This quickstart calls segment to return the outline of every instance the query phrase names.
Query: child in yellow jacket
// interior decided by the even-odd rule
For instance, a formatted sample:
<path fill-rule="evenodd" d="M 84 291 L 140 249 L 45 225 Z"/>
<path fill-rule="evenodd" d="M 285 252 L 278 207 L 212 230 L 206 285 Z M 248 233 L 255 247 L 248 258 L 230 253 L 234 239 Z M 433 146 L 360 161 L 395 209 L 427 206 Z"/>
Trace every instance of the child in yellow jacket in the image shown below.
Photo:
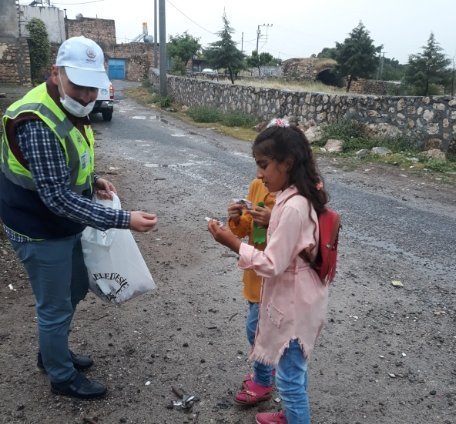
<path fill-rule="evenodd" d="M 275 202 L 275 195 L 269 192 L 261 179 L 256 178 L 250 184 L 247 198 L 251 203 L 252 207 L 249 211 L 243 203 L 231 202 L 228 207 L 229 227 L 234 234 L 240 238 L 249 237 L 248 243 L 257 249 L 264 250 L 266 246 L 266 229 L 268 225 L 271 210 Z M 242 390 L 236 394 L 235 401 L 240 404 L 247 405 L 254 405 L 271 397 L 273 378 L 273 367 L 254 361 L 253 368 L 253 373 L 244 378 Z M 247 338 L 252 347 L 254 342 L 258 320 L 258 315 L 262 280 L 252 269 L 244 270 L 243 279 L 243 296 L 248 302 L 249 308 L 246 323 Z"/>

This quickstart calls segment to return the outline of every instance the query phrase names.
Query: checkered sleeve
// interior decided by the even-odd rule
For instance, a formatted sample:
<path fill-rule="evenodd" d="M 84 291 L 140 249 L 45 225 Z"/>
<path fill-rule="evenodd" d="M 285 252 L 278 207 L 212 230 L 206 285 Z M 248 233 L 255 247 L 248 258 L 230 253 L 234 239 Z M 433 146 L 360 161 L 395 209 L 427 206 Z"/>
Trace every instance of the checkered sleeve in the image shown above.
<path fill-rule="evenodd" d="M 86 225 L 102 230 L 113 228 L 128 228 L 130 220 L 130 211 L 116 210 L 102 206 L 72 191 L 70 185 L 70 175 L 62 146 L 54 133 L 42 121 L 32 120 L 18 125 L 16 129 L 16 139 L 33 178 L 39 197 L 48 208 L 55 214 Z"/>

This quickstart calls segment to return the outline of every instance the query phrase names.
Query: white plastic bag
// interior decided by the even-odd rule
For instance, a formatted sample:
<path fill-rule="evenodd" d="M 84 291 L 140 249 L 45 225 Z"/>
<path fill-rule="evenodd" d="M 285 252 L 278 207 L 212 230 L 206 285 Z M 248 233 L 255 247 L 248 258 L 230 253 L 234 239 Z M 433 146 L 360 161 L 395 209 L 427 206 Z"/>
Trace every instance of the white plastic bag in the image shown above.
<path fill-rule="evenodd" d="M 88 270 L 90 289 L 103 300 L 112 303 L 119 304 L 138 296 L 156 287 L 152 276 L 130 231 L 126 229 L 110 229 L 106 231 L 101 231 L 87 226 L 82 235 L 82 245 L 85 263 Z M 113 200 L 104 200 L 95 198 L 96 202 L 115 209 L 121 209 L 119 197 L 113 193 Z"/>

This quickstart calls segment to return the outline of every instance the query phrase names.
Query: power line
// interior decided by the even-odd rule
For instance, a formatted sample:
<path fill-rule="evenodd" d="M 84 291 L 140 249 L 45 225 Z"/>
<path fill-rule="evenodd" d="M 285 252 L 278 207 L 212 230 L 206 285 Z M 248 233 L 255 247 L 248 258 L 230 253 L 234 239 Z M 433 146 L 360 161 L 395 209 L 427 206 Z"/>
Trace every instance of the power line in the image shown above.
<path fill-rule="evenodd" d="M 89 1 L 74 3 L 62 3 L 56 2 L 58 3 L 53 3 L 54 5 L 61 6 L 69 6 L 78 5 L 94 3 L 103 2 L 106 0 L 89 0 Z"/>
<path fill-rule="evenodd" d="M 186 18 L 200 28 L 209 33 L 212 35 L 216 35 L 218 33 L 215 33 L 205 28 L 188 16 L 173 4 L 170 0 L 166 0 L 167 2 Z"/>

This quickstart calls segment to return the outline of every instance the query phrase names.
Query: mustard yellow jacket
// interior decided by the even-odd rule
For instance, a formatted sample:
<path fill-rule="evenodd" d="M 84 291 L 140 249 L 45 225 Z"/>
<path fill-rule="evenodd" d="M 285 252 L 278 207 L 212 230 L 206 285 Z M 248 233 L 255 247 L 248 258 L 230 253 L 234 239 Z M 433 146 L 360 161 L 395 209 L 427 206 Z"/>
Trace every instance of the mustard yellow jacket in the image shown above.
<path fill-rule="evenodd" d="M 271 209 L 275 203 L 275 195 L 268 192 L 261 179 L 255 178 L 250 184 L 247 199 L 252 202 L 252 208 L 255 208 L 259 202 L 264 202 L 265 206 Z M 229 222 L 229 227 L 234 234 L 241 238 L 248 237 L 248 243 L 259 250 L 264 250 L 267 243 L 255 244 L 252 239 L 253 229 L 253 219 L 251 215 L 247 213 L 241 215 L 239 223 L 236 225 L 231 219 Z M 260 303 L 261 284 L 262 278 L 257 276 L 256 272 L 249 269 L 244 271 L 243 278 L 243 295 L 249 302 L 256 303 Z"/>

